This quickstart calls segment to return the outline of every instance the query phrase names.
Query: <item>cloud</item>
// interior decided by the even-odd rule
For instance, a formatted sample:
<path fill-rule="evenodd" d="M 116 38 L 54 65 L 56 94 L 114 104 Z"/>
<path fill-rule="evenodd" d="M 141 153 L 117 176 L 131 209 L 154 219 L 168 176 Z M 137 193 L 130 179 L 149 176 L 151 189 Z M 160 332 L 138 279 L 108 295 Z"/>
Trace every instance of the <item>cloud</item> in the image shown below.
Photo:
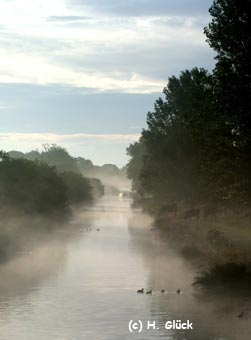
<path fill-rule="evenodd" d="M 0 84 L 2 97 L 0 105 L 0 131 L 40 132 L 40 134 L 0 134 L 1 147 L 28 150 L 50 141 L 62 144 L 75 154 L 89 153 L 89 158 L 97 157 L 101 160 L 105 153 L 109 154 L 107 159 L 119 159 L 124 162 L 125 147 L 139 135 L 130 135 L 130 126 L 144 126 L 146 112 L 151 109 L 155 98 L 159 96 L 167 82 L 169 76 L 178 75 L 182 70 L 196 66 L 213 69 L 213 53 L 204 41 L 203 28 L 209 22 L 208 9 L 212 0 L 126 0 L 27 0 L 25 3 L 19 0 L 0 0 L 0 32 Z M 101 134 L 76 134 L 77 132 L 97 132 Z M 51 134 L 43 134 L 42 131 L 55 132 Z M 11 92 L 18 87 L 18 92 Z M 107 146 L 106 152 L 102 146 Z"/>
<path fill-rule="evenodd" d="M 93 141 L 98 142 L 96 141 L 105 142 L 132 142 L 138 140 L 140 136 L 139 134 L 63 134 L 41 133 L 26 133 L 10 132 L 5 133 L 0 133 L 0 141 L 7 143 L 15 142 L 16 143 L 21 142 L 34 143 L 34 142 L 39 144 L 47 142 L 48 143 L 65 143 L 63 142 L 72 143 L 70 142 L 76 143 L 88 141 L 89 142 Z"/>
<path fill-rule="evenodd" d="M 160 92 L 167 81 L 168 76 L 177 75 L 181 70 L 195 66 L 205 67 L 211 69 L 213 65 L 213 54 L 205 42 L 202 30 L 206 22 L 208 1 L 193 1 L 183 0 L 177 3 L 167 0 L 161 0 L 151 1 L 147 0 L 129 1 L 125 2 L 112 0 L 92 1 L 80 1 L 74 0 L 66 2 L 62 0 L 51 1 L 47 0 L 28 0 L 27 13 L 17 0 L 7 1 L 0 0 L 2 7 L 0 19 L 3 24 L 0 40 L 0 83 L 21 83 L 42 85 L 63 84 L 91 89 L 98 92 L 111 91 L 134 93 L 143 93 Z"/>
<path fill-rule="evenodd" d="M 5 105 L 2 105 L 0 102 L 0 110 L 5 110 L 9 109 L 9 106 Z"/>
<path fill-rule="evenodd" d="M 0 82 L 5 83 L 29 83 L 41 85 L 58 84 L 67 84 L 73 86 L 94 89 L 97 91 L 104 91 L 115 90 L 119 92 L 136 93 L 147 93 L 160 91 L 162 87 L 162 83 L 159 81 L 143 75 L 132 72 L 128 73 L 114 70 L 110 72 L 106 72 L 102 70 L 88 69 L 83 69 L 79 71 L 66 67 L 55 62 L 50 62 L 44 58 L 17 53 L 8 56 L 7 54 L 2 53 L 0 65 Z"/>
<path fill-rule="evenodd" d="M 64 15 L 66 16 L 50 16 L 46 18 L 47 21 L 56 22 L 66 22 L 83 21 L 90 20 L 90 17 L 80 16 L 74 15 L 69 16 Z"/>
<path fill-rule="evenodd" d="M 109 15 L 122 16 L 154 16 L 177 15 L 198 15 L 205 14 L 213 2 L 210 0 L 181 0 L 177 1 L 169 0 L 129 0 L 125 1 L 121 0 L 92 0 L 91 2 L 87 0 L 68 0 L 68 3 L 73 6 L 88 8 L 94 12 L 101 13 L 105 13 Z"/>

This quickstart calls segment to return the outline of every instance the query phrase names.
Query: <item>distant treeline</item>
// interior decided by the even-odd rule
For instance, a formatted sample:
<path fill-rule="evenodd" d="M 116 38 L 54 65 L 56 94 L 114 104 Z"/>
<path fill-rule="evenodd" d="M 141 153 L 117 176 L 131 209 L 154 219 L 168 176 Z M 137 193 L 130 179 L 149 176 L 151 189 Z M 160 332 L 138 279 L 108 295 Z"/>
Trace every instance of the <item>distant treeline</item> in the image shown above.
<path fill-rule="evenodd" d="M 88 179 L 92 187 L 92 193 L 94 197 L 98 197 L 104 194 L 104 189 L 103 185 L 106 187 L 107 192 L 118 193 L 120 188 L 125 188 L 129 186 L 129 181 L 126 174 L 126 168 L 119 169 L 115 164 L 105 164 L 101 166 L 94 165 L 91 160 L 80 157 L 73 157 L 64 149 L 54 144 L 44 144 L 44 151 L 40 152 L 35 150 L 25 153 L 15 150 L 8 152 L 9 157 L 17 159 L 21 158 L 33 161 L 41 161 L 46 163 L 51 166 L 56 166 L 58 171 L 63 172 L 68 172 L 81 173 L 84 177 Z M 102 184 L 101 186 L 100 180 Z"/>
<path fill-rule="evenodd" d="M 80 157 L 75 158 L 70 155 L 64 148 L 60 147 L 55 144 L 44 144 L 44 151 L 40 152 L 35 150 L 25 153 L 15 150 L 8 152 L 9 157 L 17 159 L 18 158 L 22 158 L 33 161 L 41 161 L 45 162 L 50 165 L 55 166 L 56 164 L 58 171 L 64 171 L 81 172 L 85 177 L 98 178 L 104 176 L 123 176 L 127 173 L 125 168 L 119 169 L 116 165 L 112 164 L 105 164 L 101 166 L 94 165 L 91 160 Z"/>
<path fill-rule="evenodd" d="M 215 0 L 209 11 L 213 19 L 204 30 L 209 45 L 216 53 L 216 63 L 212 74 L 202 68 L 195 68 L 181 72 L 179 77 L 171 76 L 163 91 L 165 98 L 156 100 L 153 112 L 147 112 L 147 128 L 143 130 L 139 142 L 130 145 L 127 150 L 131 158 L 127 166 L 128 177 L 133 180 L 133 188 L 141 198 L 148 198 L 157 204 L 165 202 L 181 202 L 187 206 L 204 204 L 225 206 L 230 209 L 243 209 L 250 208 L 251 198 L 251 29 L 251 4 L 249 0 Z"/>
<path fill-rule="evenodd" d="M 13 151 L 8 153 L 0 152 L 0 195 L 1 215 L 23 214 L 31 216 L 36 215 L 52 218 L 64 218 L 69 215 L 71 207 L 90 202 L 104 194 L 104 187 L 100 180 L 96 178 L 85 178 L 82 174 L 78 166 L 78 160 L 70 156 L 68 152 L 64 149 L 55 145 L 47 145 L 43 152 L 32 151 L 26 154 L 17 151 Z"/>

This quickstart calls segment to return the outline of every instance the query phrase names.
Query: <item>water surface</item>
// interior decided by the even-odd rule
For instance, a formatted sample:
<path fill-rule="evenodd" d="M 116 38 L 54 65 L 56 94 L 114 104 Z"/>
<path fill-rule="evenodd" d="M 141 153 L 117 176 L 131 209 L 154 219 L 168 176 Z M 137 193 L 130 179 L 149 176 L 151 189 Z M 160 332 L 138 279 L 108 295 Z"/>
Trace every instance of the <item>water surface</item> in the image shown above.
<path fill-rule="evenodd" d="M 25 252 L 7 263 L 0 265 L 0 340 L 76 340 L 177 339 L 205 340 L 209 339 L 242 340 L 250 340 L 251 330 L 250 318 L 246 317 L 239 319 L 238 314 L 250 304 L 248 298 L 236 295 L 215 296 L 194 290 L 191 285 L 198 269 L 175 252 L 167 241 L 160 240 L 156 233 L 150 231 L 151 218 L 130 208 L 131 200 L 110 196 L 102 199 L 94 207 L 81 211 L 72 223 L 69 237 L 62 237 L 63 230 L 52 237 L 50 241 Z M 172 319 L 193 322 L 194 331 L 182 331 L 166 330 L 164 326 L 165 322 Z M 128 325 L 130 320 L 141 320 L 144 327 L 143 332 L 133 334 L 129 332 Z M 136 290 L 142 287 L 153 290 L 152 295 L 137 294 Z M 146 330 L 147 321 L 155 322 L 156 329 Z M 175 293 L 178 288 L 183 292 L 180 294 Z M 161 293 L 161 289 L 165 289 L 165 293 Z"/>

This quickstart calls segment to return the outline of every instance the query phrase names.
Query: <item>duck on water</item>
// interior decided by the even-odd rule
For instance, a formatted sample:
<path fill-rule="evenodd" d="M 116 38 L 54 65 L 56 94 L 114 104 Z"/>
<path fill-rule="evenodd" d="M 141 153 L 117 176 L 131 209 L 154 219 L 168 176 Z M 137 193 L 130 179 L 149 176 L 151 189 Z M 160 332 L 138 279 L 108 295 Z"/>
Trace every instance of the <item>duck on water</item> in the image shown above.
<path fill-rule="evenodd" d="M 137 293 L 139 293 L 143 294 L 144 292 L 144 288 L 140 289 L 139 290 L 138 288 Z"/>

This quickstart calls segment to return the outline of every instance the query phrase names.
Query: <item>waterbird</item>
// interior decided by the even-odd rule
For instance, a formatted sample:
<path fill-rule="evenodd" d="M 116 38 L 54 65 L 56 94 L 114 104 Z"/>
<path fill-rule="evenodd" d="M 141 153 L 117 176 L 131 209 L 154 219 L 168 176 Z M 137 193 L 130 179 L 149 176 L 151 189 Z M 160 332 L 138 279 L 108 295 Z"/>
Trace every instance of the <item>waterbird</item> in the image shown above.
<path fill-rule="evenodd" d="M 165 290 L 163 289 L 161 289 L 161 293 L 165 293 Z"/>
<path fill-rule="evenodd" d="M 242 311 L 238 316 L 238 318 L 242 318 L 244 315 L 244 311 Z"/>
<path fill-rule="evenodd" d="M 248 316 L 251 310 L 250 308 L 247 308 L 242 311 L 241 312 L 238 316 L 238 318 L 240 318 Z"/>
<path fill-rule="evenodd" d="M 144 288 L 137 290 L 137 293 L 144 293 Z"/>
<path fill-rule="evenodd" d="M 152 289 L 150 289 L 150 290 L 146 292 L 146 294 L 150 294 L 151 296 L 152 292 Z"/>
<path fill-rule="evenodd" d="M 98 227 L 97 229 L 98 233 L 100 230 Z"/>
<path fill-rule="evenodd" d="M 179 290 L 178 288 L 176 291 L 177 294 L 180 294 L 181 292 L 180 288 Z"/>

